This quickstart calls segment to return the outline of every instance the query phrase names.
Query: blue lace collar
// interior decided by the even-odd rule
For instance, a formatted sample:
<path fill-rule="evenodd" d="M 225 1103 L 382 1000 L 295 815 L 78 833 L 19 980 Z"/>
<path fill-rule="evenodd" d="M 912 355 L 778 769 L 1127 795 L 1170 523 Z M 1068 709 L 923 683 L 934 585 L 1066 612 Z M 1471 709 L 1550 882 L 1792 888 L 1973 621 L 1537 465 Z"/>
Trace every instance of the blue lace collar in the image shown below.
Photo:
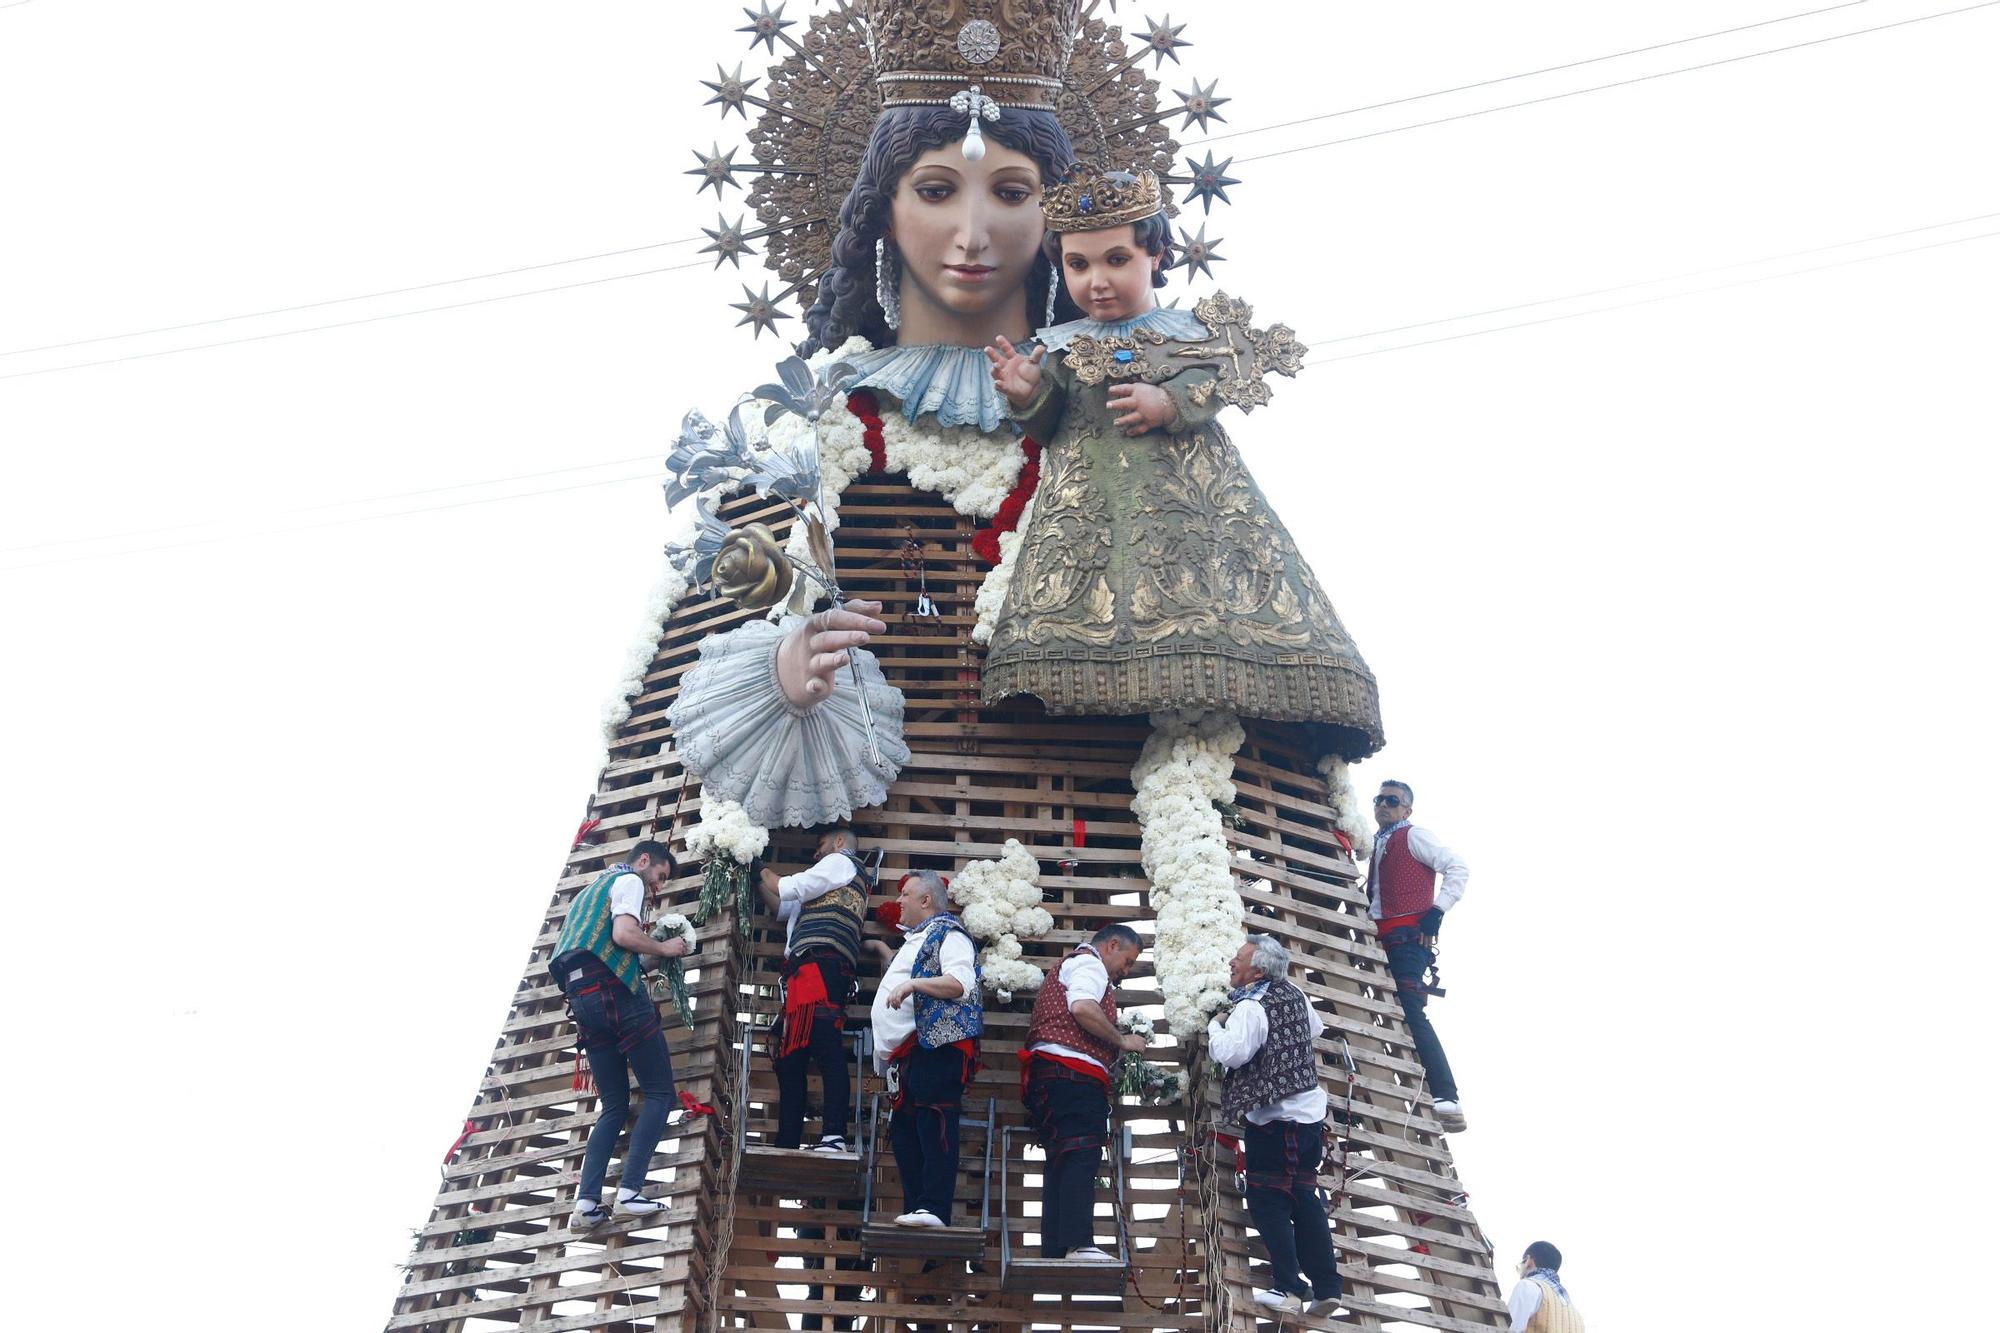
<path fill-rule="evenodd" d="M 1173 339 L 1195 341 L 1207 339 L 1211 332 L 1191 311 L 1169 307 L 1157 307 L 1127 320 L 1112 322 L 1083 319 L 1053 326 L 1038 333 L 1036 338 L 1052 351 L 1062 351 L 1077 335 L 1099 338 L 1124 336 L 1139 328 L 1151 329 Z"/>
<path fill-rule="evenodd" d="M 946 426 L 976 426 L 983 432 L 991 432 L 1008 419 L 1007 405 L 993 385 L 990 365 L 982 347 L 932 344 L 875 349 L 846 358 L 860 373 L 849 388 L 871 387 L 893 395 L 900 403 L 904 417 L 914 424 L 921 415 L 931 414 Z"/>

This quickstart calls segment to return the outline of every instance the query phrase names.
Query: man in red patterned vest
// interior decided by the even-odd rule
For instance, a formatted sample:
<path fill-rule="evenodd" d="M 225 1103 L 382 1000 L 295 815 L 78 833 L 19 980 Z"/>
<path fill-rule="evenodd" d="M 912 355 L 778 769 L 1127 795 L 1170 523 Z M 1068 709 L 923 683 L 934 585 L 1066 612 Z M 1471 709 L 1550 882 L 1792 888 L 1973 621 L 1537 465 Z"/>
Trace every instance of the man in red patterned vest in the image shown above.
<path fill-rule="evenodd" d="M 1146 1049 L 1144 1037 L 1119 1032 L 1113 987 L 1128 974 L 1142 946 L 1138 934 L 1127 925 L 1105 926 L 1047 975 L 1038 993 L 1022 1055 L 1022 1099 L 1046 1155 L 1042 1209 L 1042 1257 L 1094 1263 L 1117 1263 L 1117 1257 L 1095 1246 L 1093 1226 L 1097 1171 L 1108 1135 L 1111 1070 L 1122 1053 Z"/>
<path fill-rule="evenodd" d="M 1410 823 L 1414 793 L 1408 784 L 1392 780 L 1384 782 L 1373 806 L 1378 827 L 1368 873 L 1369 906 L 1411 1031 L 1413 1045 L 1423 1067 L 1441 1126 L 1446 1132 L 1463 1131 L 1466 1125 L 1452 1072 L 1437 1034 L 1425 1012 L 1427 997 L 1425 974 L 1435 960 L 1435 944 L 1444 913 L 1461 899 L 1469 874 L 1466 863 L 1428 831 Z"/>

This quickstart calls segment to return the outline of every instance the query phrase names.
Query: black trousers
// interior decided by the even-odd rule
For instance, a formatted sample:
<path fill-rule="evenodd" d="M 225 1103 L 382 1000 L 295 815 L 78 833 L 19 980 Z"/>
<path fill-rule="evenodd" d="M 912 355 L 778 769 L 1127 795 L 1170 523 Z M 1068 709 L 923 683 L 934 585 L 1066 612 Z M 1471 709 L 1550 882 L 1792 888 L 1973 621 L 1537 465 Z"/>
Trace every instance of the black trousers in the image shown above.
<path fill-rule="evenodd" d="M 1427 996 L 1423 988 L 1423 975 L 1433 960 L 1431 951 L 1422 944 L 1419 931 L 1409 926 L 1389 930 L 1382 938 L 1391 973 L 1396 982 L 1398 998 L 1406 1016 L 1415 1051 L 1424 1068 L 1431 1095 L 1436 1100 L 1457 1100 L 1458 1088 L 1439 1038 L 1425 1011 Z"/>
<path fill-rule="evenodd" d="M 1024 1101 L 1046 1153 L 1042 1207 L 1042 1253 L 1045 1258 L 1063 1258 L 1069 1250 L 1093 1245 L 1096 1179 L 1108 1133 L 1109 1100 L 1107 1084 L 1038 1058 L 1030 1063 Z"/>
<path fill-rule="evenodd" d="M 949 1224 L 958 1180 L 962 1101 L 965 1083 L 965 1052 L 954 1046 L 932 1051 L 916 1050 L 905 1060 L 901 1071 L 900 1096 L 891 1118 L 891 1140 L 903 1187 L 905 1211 L 927 1210 Z"/>
<path fill-rule="evenodd" d="M 1343 1289 L 1324 1205 L 1316 1182 L 1323 1151 L 1322 1126 L 1276 1120 L 1267 1126 L 1246 1123 L 1244 1141 L 1247 1208 L 1272 1261 L 1272 1287 L 1313 1300 L 1338 1297 Z"/>
<path fill-rule="evenodd" d="M 776 1147 L 800 1148 L 807 1101 L 808 1067 L 816 1067 L 820 1075 L 822 1096 L 821 1109 L 822 1135 L 848 1136 L 851 1109 L 851 1074 L 848 1045 L 833 1010 L 816 1010 L 812 1033 L 805 1047 L 773 1060 L 779 1086 L 778 1122 Z"/>

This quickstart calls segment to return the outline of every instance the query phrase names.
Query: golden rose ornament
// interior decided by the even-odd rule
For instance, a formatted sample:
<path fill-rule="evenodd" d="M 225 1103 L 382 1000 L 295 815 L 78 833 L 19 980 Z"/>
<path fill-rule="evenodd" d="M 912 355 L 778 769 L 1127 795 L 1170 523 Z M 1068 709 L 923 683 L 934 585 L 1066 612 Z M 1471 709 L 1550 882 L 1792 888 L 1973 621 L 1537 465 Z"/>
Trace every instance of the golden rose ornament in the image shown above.
<path fill-rule="evenodd" d="M 786 596 L 791 589 L 793 570 L 778 540 L 765 524 L 751 523 L 738 528 L 723 543 L 713 565 L 713 580 L 716 591 L 747 609 L 756 610 L 770 607 Z"/>

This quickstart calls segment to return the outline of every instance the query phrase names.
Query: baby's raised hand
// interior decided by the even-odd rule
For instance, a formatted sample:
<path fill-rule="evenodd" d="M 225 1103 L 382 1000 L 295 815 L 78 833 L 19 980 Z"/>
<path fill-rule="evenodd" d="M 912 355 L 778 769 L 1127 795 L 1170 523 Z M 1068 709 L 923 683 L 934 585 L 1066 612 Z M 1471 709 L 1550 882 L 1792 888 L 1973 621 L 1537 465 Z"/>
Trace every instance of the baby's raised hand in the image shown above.
<path fill-rule="evenodd" d="M 1141 383 L 1126 383 L 1113 386 L 1108 392 L 1107 398 L 1110 408 L 1120 414 L 1114 420 L 1128 435 L 1137 436 L 1165 426 L 1173 419 L 1175 412 L 1173 401 L 1165 391 L 1154 385 Z"/>
<path fill-rule="evenodd" d="M 1032 355 L 1023 355 L 1005 336 L 997 336 L 993 346 L 984 349 L 990 364 L 996 388 L 1017 412 L 1027 407 L 1038 391 L 1043 372 L 1042 363 L 1047 348 L 1037 346 Z"/>

